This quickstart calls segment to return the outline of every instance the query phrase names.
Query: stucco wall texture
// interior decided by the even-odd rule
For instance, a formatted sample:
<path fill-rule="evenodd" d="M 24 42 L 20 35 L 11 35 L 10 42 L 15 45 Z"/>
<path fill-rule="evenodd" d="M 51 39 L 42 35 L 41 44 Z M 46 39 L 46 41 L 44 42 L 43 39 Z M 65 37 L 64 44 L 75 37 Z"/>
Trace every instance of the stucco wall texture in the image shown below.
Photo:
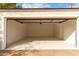
<path fill-rule="evenodd" d="M 38 36 L 42 35 L 41 36 L 45 35 L 45 37 L 47 33 L 47 36 L 53 36 L 58 37 L 62 39 L 64 39 L 64 41 L 74 45 L 75 47 L 75 37 L 76 31 L 75 33 L 76 29 L 75 30 L 76 26 L 76 20 L 70 20 L 66 22 L 61 24 L 51 24 L 53 25 L 47 24 L 48 25 L 43 24 L 43 26 L 38 25 L 40 24 L 37 25 L 33 24 L 34 25 L 29 24 L 31 25 L 27 24 L 22 24 L 18 23 L 15 21 L 8 21 L 8 30 L 7 28 L 8 31 L 7 36 L 8 34 L 7 39 L 7 45 L 9 45 L 14 42 L 22 38 L 29 35 L 30 36 L 36 35 L 35 36 L 37 35 Z M 6 19 L 7 21 L 7 17 L 16 17 L 14 18 L 19 17 L 21 18 L 22 17 L 28 18 L 27 17 L 41 18 L 39 17 L 44 18 L 75 18 L 79 17 L 79 9 L 49 9 L 47 10 L 43 9 L 45 10 L 38 9 L 40 10 L 35 10 L 29 9 L 31 10 L 27 9 L 29 10 L 25 9 L 21 10 L 22 9 L 9 9 L 11 10 L 5 9 L 7 10 L 4 9 L 2 10 L 0 10 L 0 16 L 1 24 L 0 22 L 1 26 L 0 28 L 2 29 L 1 31 L 3 32 L 2 34 L 2 35 L 6 34 L 3 31 L 3 24 L 2 20 Z M 1 42 L 0 45 L 0 50 L 2 45 L 2 43 L 1 45 L 2 41 L 5 41 L 4 38 L 1 38 L 0 41 Z M 62 27 L 62 25 L 64 30 L 63 32 Z M 39 28 L 42 28 L 40 31 Z M 29 31 L 26 30 L 29 29 Z M 37 32 L 39 31 L 40 33 Z M 37 34 L 32 34 L 35 33 Z M 38 31 L 36 31 L 37 29 Z M 28 31 L 28 35 L 27 34 Z M 47 29 L 48 28 L 50 29 Z M 46 29 L 48 30 L 45 30 Z M 52 34 L 53 33 L 55 34 Z"/>

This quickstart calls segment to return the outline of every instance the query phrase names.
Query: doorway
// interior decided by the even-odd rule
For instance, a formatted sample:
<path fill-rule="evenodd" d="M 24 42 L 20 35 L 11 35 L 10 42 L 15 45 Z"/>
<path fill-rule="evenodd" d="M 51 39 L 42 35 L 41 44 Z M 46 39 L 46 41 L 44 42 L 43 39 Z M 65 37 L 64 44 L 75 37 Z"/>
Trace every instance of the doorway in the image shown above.
<path fill-rule="evenodd" d="M 5 34 L 6 42 L 6 49 L 11 50 L 17 50 L 21 49 L 19 50 L 26 49 L 24 50 L 29 49 L 61 49 L 66 48 L 64 49 L 71 48 L 75 48 L 77 43 L 76 40 L 76 19 L 74 18 L 24 18 L 16 17 L 18 18 L 14 17 L 11 17 L 13 18 L 8 17 L 6 21 L 6 25 L 5 23 L 6 27 L 5 26 L 6 30 L 5 29 L 6 36 Z"/>

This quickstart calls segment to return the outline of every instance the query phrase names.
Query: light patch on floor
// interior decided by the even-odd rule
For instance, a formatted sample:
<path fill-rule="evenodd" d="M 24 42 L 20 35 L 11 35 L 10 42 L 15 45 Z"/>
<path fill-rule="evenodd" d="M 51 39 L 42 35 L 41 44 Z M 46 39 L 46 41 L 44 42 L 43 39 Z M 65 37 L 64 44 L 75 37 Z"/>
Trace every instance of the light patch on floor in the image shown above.
<path fill-rule="evenodd" d="M 75 47 L 75 46 L 66 42 L 63 41 L 65 40 L 58 40 L 55 38 L 25 38 L 27 39 L 23 39 L 18 41 L 13 44 L 11 44 L 8 48 L 7 46 L 6 50 L 21 50 L 34 49 L 71 49 Z"/>

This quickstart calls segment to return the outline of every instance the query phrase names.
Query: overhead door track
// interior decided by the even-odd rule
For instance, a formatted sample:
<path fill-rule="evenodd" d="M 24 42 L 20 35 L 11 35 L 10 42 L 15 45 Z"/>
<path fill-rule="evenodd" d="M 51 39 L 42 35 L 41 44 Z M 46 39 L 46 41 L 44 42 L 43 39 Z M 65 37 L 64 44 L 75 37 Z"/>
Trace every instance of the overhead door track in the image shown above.
<path fill-rule="evenodd" d="M 14 20 L 18 22 L 23 24 L 24 23 L 41 23 L 39 24 L 44 23 L 61 23 L 65 22 L 69 20 L 75 20 L 75 18 L 6 18 L 9 20 Z"/>

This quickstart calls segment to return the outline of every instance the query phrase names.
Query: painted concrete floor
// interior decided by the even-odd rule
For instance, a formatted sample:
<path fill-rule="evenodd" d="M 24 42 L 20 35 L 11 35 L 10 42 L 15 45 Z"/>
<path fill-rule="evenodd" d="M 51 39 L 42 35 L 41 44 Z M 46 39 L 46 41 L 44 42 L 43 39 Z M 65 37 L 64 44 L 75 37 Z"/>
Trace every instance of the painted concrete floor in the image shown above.
<path fill-rule="evenodd" d="M 58 40 L 55 38 L 26 38 L 21 40 L 20 40 L 16 42 L 13 44 L 12 44 L 5 49 L 8 50 L 22 50 L 35 49 L 39 50 L 40 49 L 70 49 L 75 47 L 75 46 L 66 42 L 63 41 L 65 40 Z"/>

